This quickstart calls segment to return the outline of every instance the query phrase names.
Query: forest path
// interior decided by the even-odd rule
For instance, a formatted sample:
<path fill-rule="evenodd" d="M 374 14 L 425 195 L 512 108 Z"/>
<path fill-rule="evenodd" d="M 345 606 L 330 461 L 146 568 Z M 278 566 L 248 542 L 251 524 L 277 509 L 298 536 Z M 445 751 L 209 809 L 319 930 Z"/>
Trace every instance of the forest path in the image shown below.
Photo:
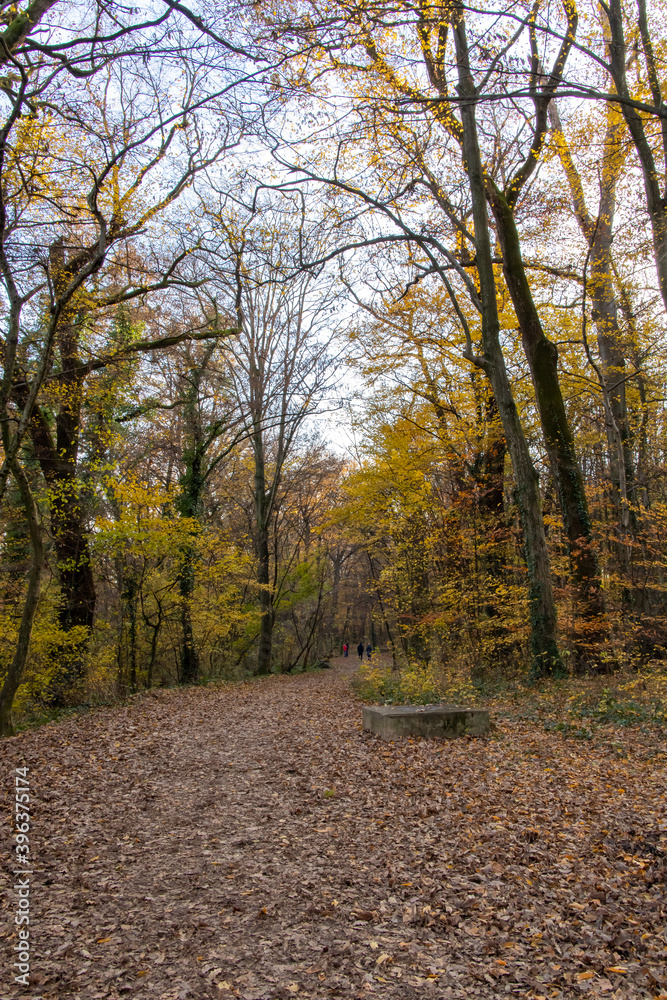
<path fill-rule="evenodd" d="M 4 788 L 13 797 L 14 767 L 29 765 L 33 817 L 31 907 L 32 987 L 14 986 L 11 972 L 1 972 L 0 997 L 185 1000 L 362 997 L 403 1000 L 419 997 L 657 997 L 665 987 L 665 774 L 658 736 L 637 730 L 609 733 L 603 741 L 576 742 L 530 722 L 504 722 L 489 739 L 387 743 L 361 731 L 361 705 L 351 697 L 348 680 L 357 658 L 338 659 L 333 670 L 216 688 L 155 691 L 128 703 L 23 734 L 0 745 Z M 7 876 L 1 950 L 8 957 L 15 943 L 13 876 Z M 5 824 L 4 848 L 12 847 Z"/>

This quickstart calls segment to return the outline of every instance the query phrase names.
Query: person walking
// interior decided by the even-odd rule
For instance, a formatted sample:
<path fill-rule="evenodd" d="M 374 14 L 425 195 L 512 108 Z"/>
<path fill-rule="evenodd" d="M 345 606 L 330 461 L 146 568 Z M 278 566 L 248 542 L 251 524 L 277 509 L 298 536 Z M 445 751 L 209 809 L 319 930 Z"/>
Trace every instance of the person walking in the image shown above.
<path fill-rule="evenodd" d="M 372 647 L 370 643 L 366 645 L 366 649 L 367 659 L 370 660 L 371 658 L 372 651 Z"/>
<path fill-rule="evenodd" d="M 348 657 L 348 644 L 347 642 L 343 644 L 343 653 L 344 657 Z"/>
<path fill-rule="evenodd" d="M 357 647 L 357 651 L 359 656 L 360 661 L 363 661 L 364 649 L 364 647 L 363 642 L 360 641 Z"/>

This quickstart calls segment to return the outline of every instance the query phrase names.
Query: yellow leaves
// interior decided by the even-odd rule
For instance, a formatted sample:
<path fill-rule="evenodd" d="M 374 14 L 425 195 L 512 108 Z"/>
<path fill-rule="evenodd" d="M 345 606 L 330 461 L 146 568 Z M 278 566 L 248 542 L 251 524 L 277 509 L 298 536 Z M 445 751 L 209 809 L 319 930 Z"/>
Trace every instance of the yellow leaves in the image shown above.
<path fill-rule="evenodd" d="M 185 543 L 201 531 L 197 519 L 180 517 L 174 511 L 175 490 L 165 491 L 157 484 L 148 484 L 132 479 L 107 481 L 108 492 L 112 494 L 118 517 L 101 517 L 96 522 L 94 532 L 94 548 L 122 552 L 133 547 L 147 555 L 154 555 L 175 551 L 174 546 Z"/>
<path fill-rule="evenodd" d="M 593 971 L 588 970 L 583 972 L 575 974 L 575 980 L 579 982 L 588 980 L 593 978 L 595 974 Z"/>
<path fill-rule="evenodd" d="M 470 678 L 431 664 L 426 664 L 415 661 L 408 664 L 399 671 L 393 671 L 387 666 L 381 666 L 366 662 L 361 665 L 355 685 L 359 697 L 368 702 L 382 702 L 416 704 L 426 704 L 444 699 L 452 703 L 474 705 L 478 696 Z"/>

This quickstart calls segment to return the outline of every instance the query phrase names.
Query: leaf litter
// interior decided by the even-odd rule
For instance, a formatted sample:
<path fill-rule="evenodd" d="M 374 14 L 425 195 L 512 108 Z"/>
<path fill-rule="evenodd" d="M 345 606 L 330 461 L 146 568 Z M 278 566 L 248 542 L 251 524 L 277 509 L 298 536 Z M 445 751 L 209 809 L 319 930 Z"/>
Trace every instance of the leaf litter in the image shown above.
<path fill-rule="evenodd" d="M 574 741 L 524 720 L 502 719 L 488 739 L 383 741 L 360 730 L 361 707 L 351 694 L 342 660 L 335 670 L 222 687 L 150 692 L 125 704 L 22 734 L 1 744 L 8 821 L 15 766 L 29 766 L 32 802 L 31 987 L 27 990 L 5 973 L 0 996 L 93 1000 L 195 1000 L 381 997 L 385 1000 L 421 998 L 667 998 L 665 747 L 659 732 L 610 728 L 597 741 Z M 5 822 L 2 948 L 8 957 L 15 942 L 11 830 Z"/>

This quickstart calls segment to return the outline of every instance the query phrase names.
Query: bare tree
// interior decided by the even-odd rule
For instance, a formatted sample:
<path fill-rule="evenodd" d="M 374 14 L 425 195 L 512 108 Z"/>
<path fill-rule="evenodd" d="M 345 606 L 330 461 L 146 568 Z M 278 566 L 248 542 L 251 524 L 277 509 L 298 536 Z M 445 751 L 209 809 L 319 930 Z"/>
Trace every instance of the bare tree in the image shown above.
<path fill-rule="evenodd" d="M 265 674 L 271 670 L 276 587 L 279 570 L 278 553 L 270 532 L 280 507 L 285 470 L 307 421 L 322 408 L 334 383 L 331 350 L 335 322 L 333 282 L 320 274 L 293 272 L 298 253 L 301 216 L 291 199 L 285 199 L 279 209 L 264 203 L 257 213 L 230 218 L 225 208 L 216 215 L 216 230 L 224 240 L 220 253 L 227 257 L 212 284 L 218 294 L 233 302 L 238 333 L 228 344 L 229 377 L 237 398 L 242 425 L 252 452 L 254 467 L 254 535 L 261 620 L 256 672 Z"/>

